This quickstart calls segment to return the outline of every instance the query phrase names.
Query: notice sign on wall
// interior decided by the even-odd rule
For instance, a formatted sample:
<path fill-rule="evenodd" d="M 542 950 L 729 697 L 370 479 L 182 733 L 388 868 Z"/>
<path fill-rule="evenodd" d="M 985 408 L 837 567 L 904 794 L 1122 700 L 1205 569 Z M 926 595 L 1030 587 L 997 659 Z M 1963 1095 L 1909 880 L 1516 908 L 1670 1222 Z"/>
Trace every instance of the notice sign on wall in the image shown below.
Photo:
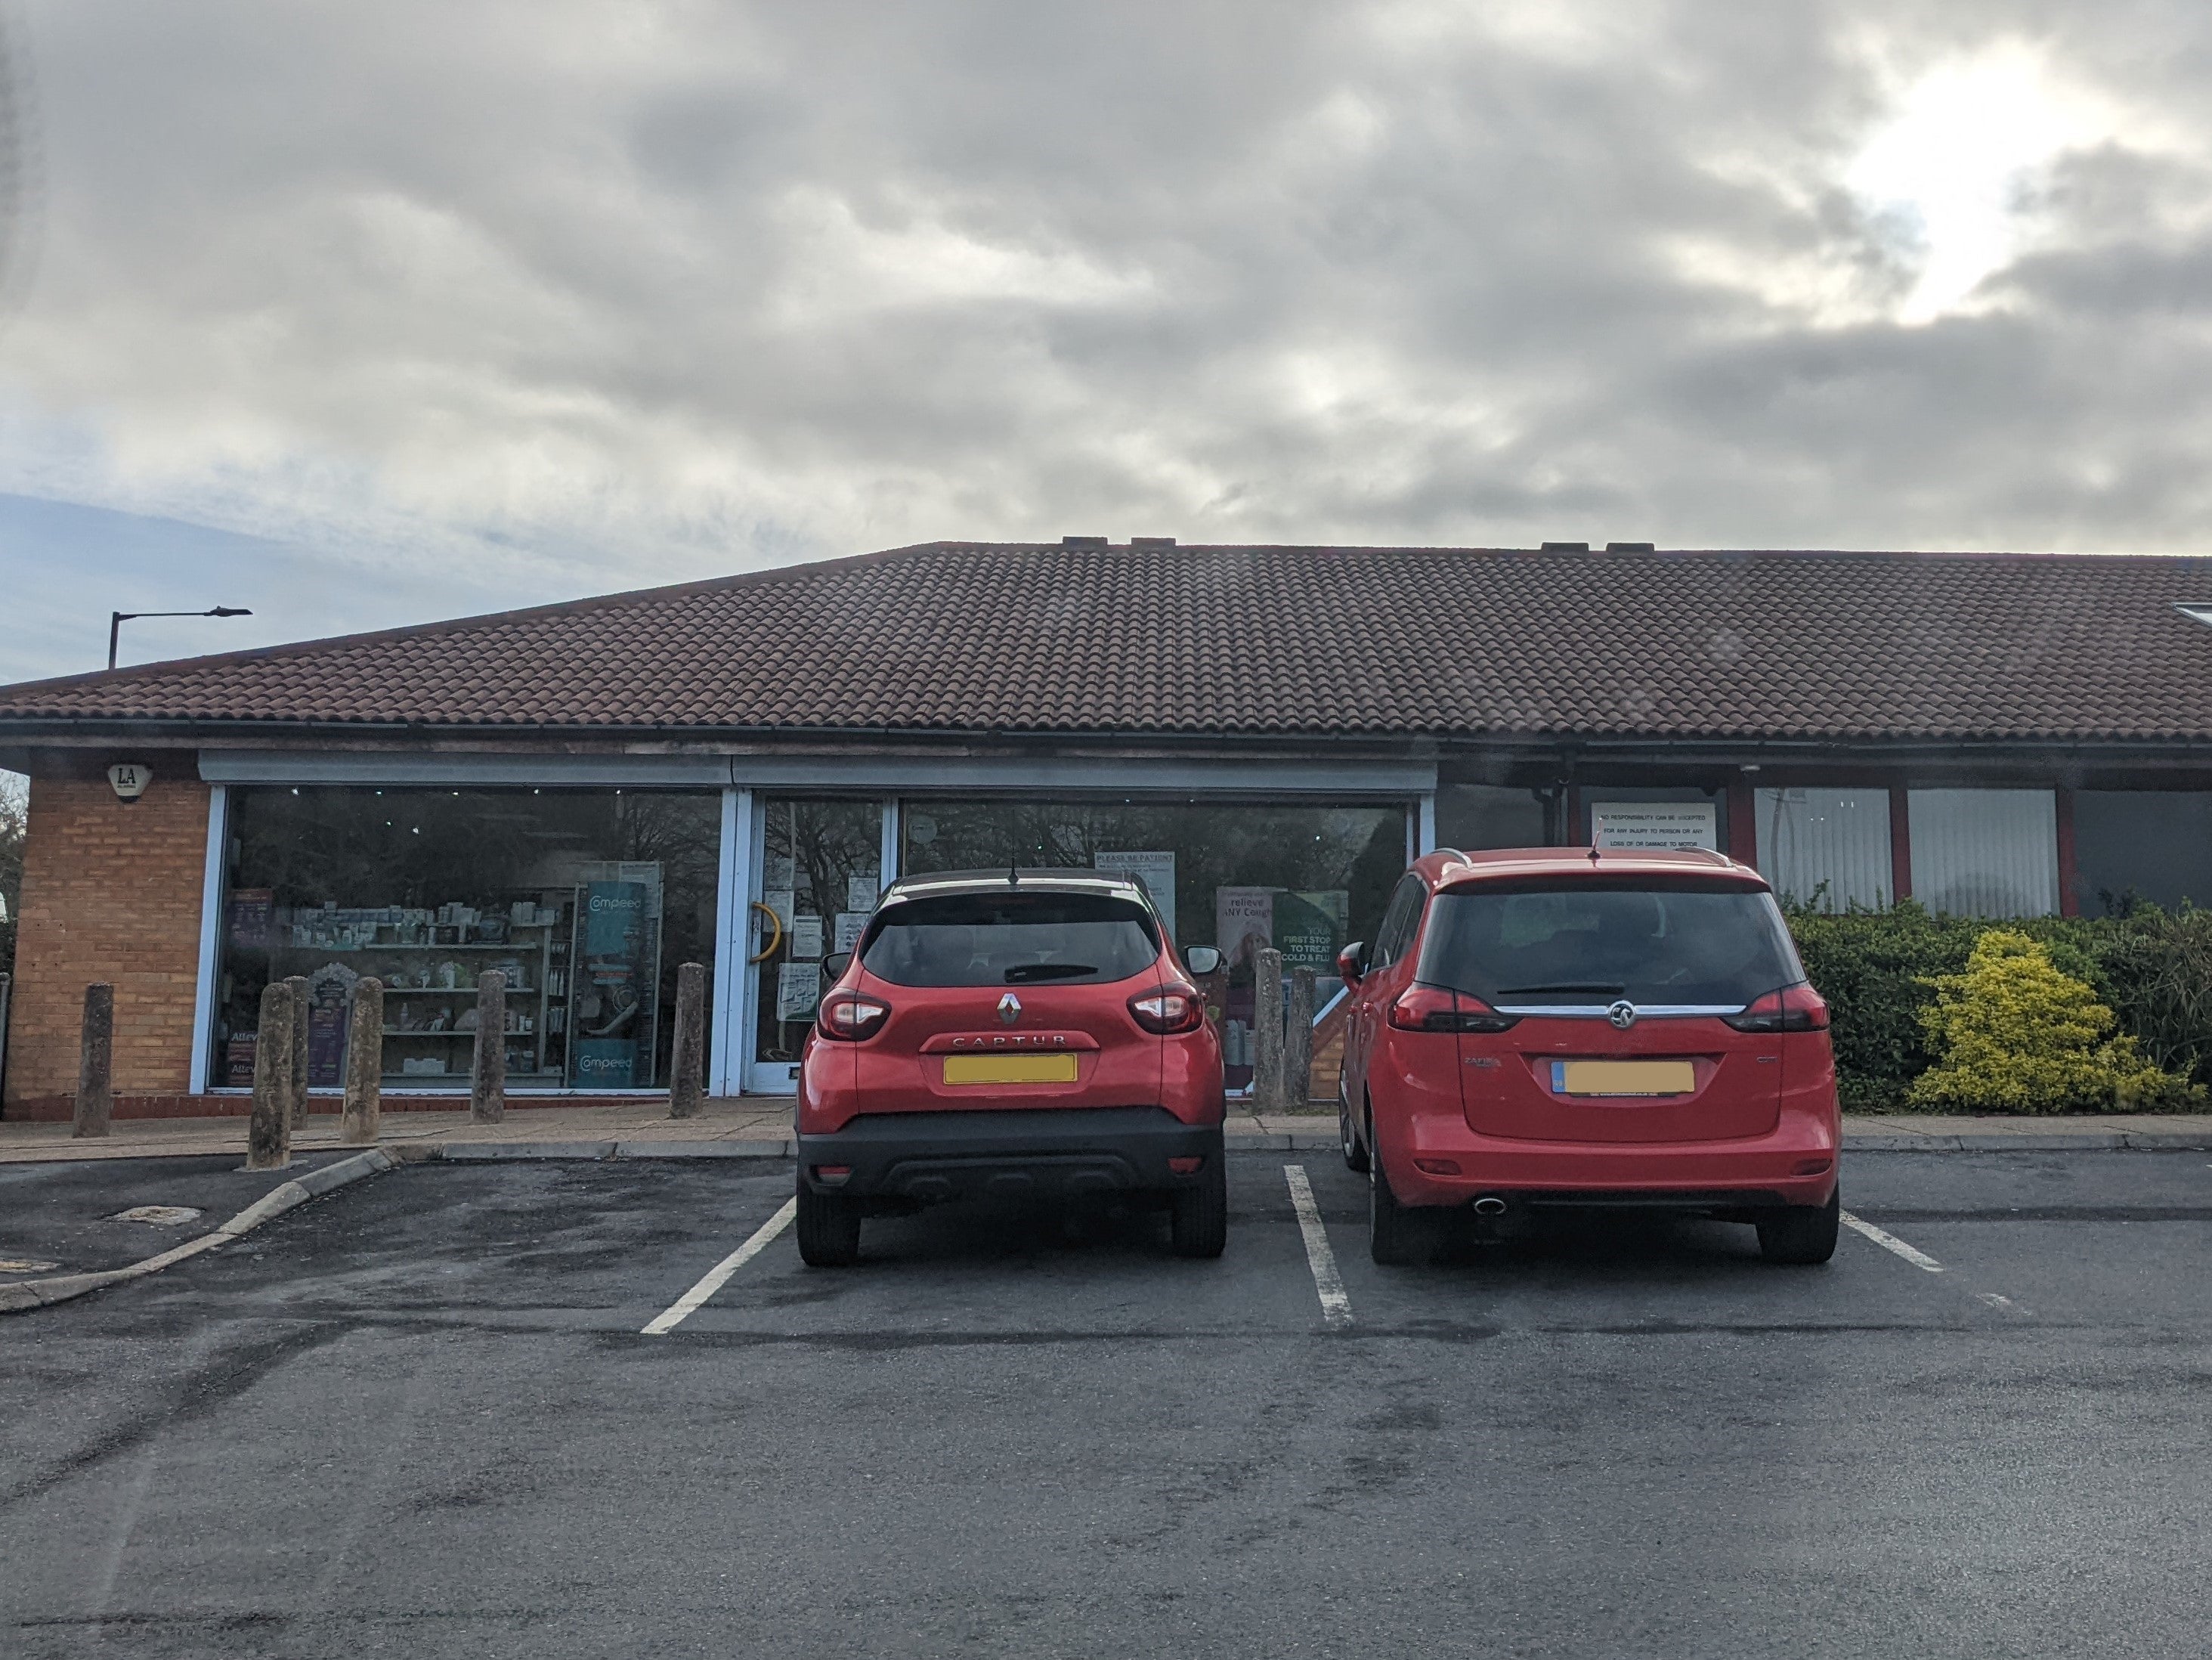
<path fill-rule="evenodd" d="M 1143 882 L 1171 939 L 1176 938 L 1176 855 L 1172 850 L 1121 850 L 1100 849 L 1094 852 L 1094 868 L 1103 872 L 1133 878 Z"/>
<path fill-rule="evenodd" d="M 1713 802 L 1651 803 L 1608 802 L 1592 804 L 1592 845 L 1600 850 L 1623 851 L 1698 848 L 1717 851 L 1717 812 Z"/>

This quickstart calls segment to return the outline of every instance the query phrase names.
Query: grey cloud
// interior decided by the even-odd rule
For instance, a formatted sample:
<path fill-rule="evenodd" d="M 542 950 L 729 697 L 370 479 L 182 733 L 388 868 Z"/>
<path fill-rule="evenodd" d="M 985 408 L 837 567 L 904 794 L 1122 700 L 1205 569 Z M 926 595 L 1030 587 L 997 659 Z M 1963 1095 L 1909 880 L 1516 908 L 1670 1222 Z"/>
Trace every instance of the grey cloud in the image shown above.
<path fill-rule="evenodd" d="M 5 341 L 0 392 L 99 438 L 70 483 L 0 482 L 279 536 L 348 561 L 386 544 L 432 613 L 453 545 L 494 545 L 525 600 L 603 573 L 609 587 L 939 536 L 1147 531 L 1196 538 L 1519 542 L 1559 535 L 1690 544 L 2203 547 L 2206 344 L 2179 326 L 2205 291 L 2212 22 L 2195 6 L 1594 3 L 1514 7 L 1006 3 L 325 6 L 114 0 L 33 9 L 50 194 L 43 277 Z M 1886 107 L 1882 74 L 2023 39 L 2141 128 L 2062 160 L 2036 196 L 2041 237 L 1980 295 L 1995 311 L 1910 328 L 1883 319 L 1911 282 L 1909 236 L 1841 188 L 1841 169 Z"/>

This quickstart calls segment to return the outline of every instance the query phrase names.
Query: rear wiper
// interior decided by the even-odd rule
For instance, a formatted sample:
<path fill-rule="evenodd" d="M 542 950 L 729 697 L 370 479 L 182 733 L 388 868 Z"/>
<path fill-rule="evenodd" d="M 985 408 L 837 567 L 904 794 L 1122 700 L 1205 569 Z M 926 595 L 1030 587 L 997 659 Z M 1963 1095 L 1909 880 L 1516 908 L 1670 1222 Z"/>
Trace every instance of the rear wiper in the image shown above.
<path fill-rule="evenodd" d="M 1516 987 L 1501 988 L 1498 994 L 1503 996 L 1534 994 L 1562 993 L 1620 994 L 1625 990 L 1625 985 L 1618 983 L 1560 983 Z"/>
<path fill-rule="evenodd" d="M 1015 966 L 1006 970 L 1004 978 L 1008 984 L 1051 978 L 1065 978 L 1097 973 L 1097 966 L 1078 964 L 1032 964 Z"/>

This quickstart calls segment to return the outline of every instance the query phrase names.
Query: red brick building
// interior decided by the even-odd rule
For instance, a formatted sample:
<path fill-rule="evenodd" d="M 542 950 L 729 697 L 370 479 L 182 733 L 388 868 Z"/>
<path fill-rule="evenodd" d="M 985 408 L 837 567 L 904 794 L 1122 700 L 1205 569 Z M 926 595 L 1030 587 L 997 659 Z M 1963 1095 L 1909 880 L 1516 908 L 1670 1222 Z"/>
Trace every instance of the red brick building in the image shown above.
<path fill-rule="evenodd" d="M 4 1111 L 66 1113 L 84 985 L 115 984 L 118 1112 L 235 1110 L 252 1064 L 253 1005 L 270 975 L 305 975 L 316 990 L 313 1081 L 335 1086 L 347 985 L 374 972 L 389 987 L 385 1070 L 394 1102 L 465 1088 L 470 988 L 484 966 L 508 972 L 512 1085 L 550 1101 L 665 1086 L 675 965 L 702 959 L 714 970 L 712 1084 L 718 1091 L 787 1090 L 818 969 L 896 874 L 964 865 L 1085 863 L 1144 874 L 1183 944 L 1221 944 L 1238 962 L 1226 1009 L 1234 1054 L 1256 944 L 1319 965 L 1368 927 L 1410 854 L 1431 846 L 1711 844 L 1754 863 L 1800 898 L 2015 915 L 2212 897 L 2212 562 L 2199 559 L 1887 554 L 1206 547 L 1076 538 L 1060 545 L 939 544 L 524 611 L 0 689 L 0 762 L 33 780 Z M 151 770 L 143 797 L 126 804 L 106 775 L 118 763 Z"/>

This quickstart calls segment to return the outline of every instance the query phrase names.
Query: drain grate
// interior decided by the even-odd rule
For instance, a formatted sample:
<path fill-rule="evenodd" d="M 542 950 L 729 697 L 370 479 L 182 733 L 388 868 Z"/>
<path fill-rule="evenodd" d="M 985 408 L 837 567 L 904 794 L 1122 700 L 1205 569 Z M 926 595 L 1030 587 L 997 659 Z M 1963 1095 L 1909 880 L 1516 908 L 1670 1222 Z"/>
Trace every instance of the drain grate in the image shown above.
<path fill-rule="evenodd" d="M 194 1220 L 203 1214 L 199 1209 L 178 1206 L 140 1205 L 114 1213 L 109 1219 L 141 1223 L 163 1227 L 179 1226 Z"/>

